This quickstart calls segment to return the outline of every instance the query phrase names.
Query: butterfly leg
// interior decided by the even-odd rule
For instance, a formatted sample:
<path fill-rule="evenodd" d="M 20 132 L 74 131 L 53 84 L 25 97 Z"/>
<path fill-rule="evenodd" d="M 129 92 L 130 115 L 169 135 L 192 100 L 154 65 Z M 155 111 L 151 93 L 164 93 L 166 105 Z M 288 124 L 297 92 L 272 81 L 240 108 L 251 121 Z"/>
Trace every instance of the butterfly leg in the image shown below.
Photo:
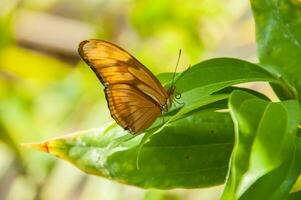
<path fill-rule="evenodd" d="M 163 115 L 161 115 L 162 117 L 161 116 L 162 120 L 162 124 L 166 123 L 165 122 L 165 119 Z"/>

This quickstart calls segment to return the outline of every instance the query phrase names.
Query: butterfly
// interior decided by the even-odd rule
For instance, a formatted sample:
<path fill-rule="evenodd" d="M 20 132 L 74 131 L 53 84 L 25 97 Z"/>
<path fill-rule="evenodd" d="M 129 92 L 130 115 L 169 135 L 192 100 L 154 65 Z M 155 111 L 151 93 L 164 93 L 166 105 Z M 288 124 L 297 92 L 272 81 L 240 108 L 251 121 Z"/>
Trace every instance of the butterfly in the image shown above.
<path fill-rule="evenodd" d="M 106 99 L 112 118 L 122 127 L 126 130 L 135 135 L 141 133 L 152 125 L 155 120 L 164 112 L 167 112 L 171 106 L 175 95 L 175 87 L 173 83 L 166 91 L 157 78 L 140 62 L 124 49 L 112 43 L 103 40 L 95 39 L 91 39 L 80 42 L 78 50 L 79 54 L 84 61 L 89 65 L 103 85 Z"/>

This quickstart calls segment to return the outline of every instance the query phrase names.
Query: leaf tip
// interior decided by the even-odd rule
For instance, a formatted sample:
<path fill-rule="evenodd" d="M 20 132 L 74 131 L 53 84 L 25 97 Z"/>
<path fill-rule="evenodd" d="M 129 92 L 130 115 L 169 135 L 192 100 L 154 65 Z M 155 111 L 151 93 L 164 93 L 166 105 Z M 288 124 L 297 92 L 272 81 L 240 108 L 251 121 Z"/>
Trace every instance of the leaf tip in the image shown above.
<path fill-rule="evenodd" d="M 44 152 L 49 153 L 48 142 L 44 142 L 40 143 L 22 143 L 21 146 L 27 148 L 33 149 Z"/>

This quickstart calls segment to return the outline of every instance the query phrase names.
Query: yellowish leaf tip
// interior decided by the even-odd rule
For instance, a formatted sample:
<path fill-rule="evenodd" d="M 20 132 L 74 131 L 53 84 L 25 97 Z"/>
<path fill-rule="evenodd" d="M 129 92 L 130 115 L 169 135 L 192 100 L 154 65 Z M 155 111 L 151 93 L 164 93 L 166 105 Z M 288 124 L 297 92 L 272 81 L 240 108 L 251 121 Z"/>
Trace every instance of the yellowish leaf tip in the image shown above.
<path fill-rule="evenodd" d="M 22 143 L 21 146 L 27 148 L 29 148 L 37 150 L 44 152 L 49 153 L 48 142 L 43 142 L 41 143 Z"/>

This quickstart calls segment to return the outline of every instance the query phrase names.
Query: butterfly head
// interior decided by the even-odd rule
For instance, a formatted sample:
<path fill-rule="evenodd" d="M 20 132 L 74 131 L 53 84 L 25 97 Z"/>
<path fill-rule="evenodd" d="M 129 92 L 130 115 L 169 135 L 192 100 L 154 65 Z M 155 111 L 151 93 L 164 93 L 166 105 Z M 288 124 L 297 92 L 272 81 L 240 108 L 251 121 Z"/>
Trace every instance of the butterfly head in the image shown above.
<path fill-rule="evenodd" d="M 169 108 L 170 108 L 174 98 L 175 98 L 175 93 L 176 89 L 175 85 L 172 85 L 168 88 L 167 93 L 168 94 L 166 103 L 161 108 L 163 111 L 167 112 Z"/>
<path fill-rule="evenodd" d="M 174 85 L 172 85 L 168 88 L 167 93 L 169 98 L 173 96 L 174 95 L 176 90 L 176 86 Z"/>

